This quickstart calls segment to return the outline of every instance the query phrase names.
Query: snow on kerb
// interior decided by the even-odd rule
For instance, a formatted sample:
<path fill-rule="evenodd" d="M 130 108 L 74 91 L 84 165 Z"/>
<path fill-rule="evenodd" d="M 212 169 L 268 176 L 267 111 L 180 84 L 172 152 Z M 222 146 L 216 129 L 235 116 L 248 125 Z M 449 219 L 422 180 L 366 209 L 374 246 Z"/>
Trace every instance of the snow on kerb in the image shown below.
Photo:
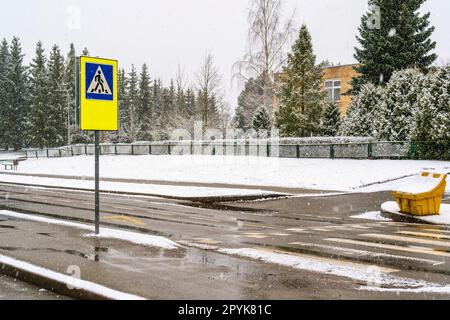
<path fill-rule="evenodd" d="M 145 300 L 144 298 L 139 296 L 130 294 L 115 290 L 99 284 L 85 280 L 79 279 L 41 267 L 3 255 L 0 255 L 0 264 L 8 265 L 19 270 L 31 273 L 65 284 L 69 287 L 87 291 L 110 299 L 119 300 Z"/>

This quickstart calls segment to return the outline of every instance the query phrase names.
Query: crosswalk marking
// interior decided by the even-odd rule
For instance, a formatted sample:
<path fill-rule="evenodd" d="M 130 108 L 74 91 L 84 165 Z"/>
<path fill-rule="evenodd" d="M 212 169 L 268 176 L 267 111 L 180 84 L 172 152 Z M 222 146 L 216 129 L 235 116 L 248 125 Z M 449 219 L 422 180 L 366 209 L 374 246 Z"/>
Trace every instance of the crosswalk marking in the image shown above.
<path fill-rule="evenodd" d="M 306 233 L 308 232 L 304 229 L 298 228 L 289 228 L 291 229 L 286 229 L 286 231 L 288 231 L 298 233 Z"/>
<path fill-rule="evenodd" d="M 439 241 L 433 240 L 429 240 L 417 238 L 406 237 L 390 235 L 380 234 L 361 234 L 360 236 L 364 237 L 380 239 L 389 240 L 393 240 L 395 241 L 411 243 L 411 242 L 442 247 L 450 247 L 450 242 Z"/>
<path fill-rule="evenodd" d="M 410 231 L 400 231 L 395 233 L 399 234 L 413 236 L 423 237 L 427 238 L 438 239 L 450 240 L 450 235 L 445 235 L 433 233 L 414 232 Z"/>
<path fill-rule="evenodd" d="M 433 251 L 432 249 L 415 247 L 413 248 L 401 247 L 396 245 L 392 245 L 377 243 L 373 243 L 362 241 L 348 239 L 330 238 L 325 240 L 327 241 L 339 243 L 358 245 L 363 246 L 376 248 L 387 249 L 397 251 L 426 254 L 439 256 L 450 257 L 450 253 L 438 251 Z"/>
<path fill-rule="evenodd" d="M 441 233 L 450 234 L 450 230 L 433 229 L 422 229 L 422 231 L 431 232 L 437 232 Z"/>
<path fill-rule="evenodd" d="M 293 242 L 289 245 L 298 245 L 296 246 L 315 248 L 332 250 L 334 252 L 339 251 L 346 254 L 363 256 L 361 255 L 369 256 L 377 258 L 383 257 L 388 258 L 392 258 L 403 259 L 411 261 L 422 262 L 430 264 L 434 266 L 441 265 L 445 263 L 445 262 L 427 259 L 411 257 L 409 256 L 394 255 L 385 253 L 368 251 L 343 247 L 330 246 L 310 243 L 297 242 Z"/>

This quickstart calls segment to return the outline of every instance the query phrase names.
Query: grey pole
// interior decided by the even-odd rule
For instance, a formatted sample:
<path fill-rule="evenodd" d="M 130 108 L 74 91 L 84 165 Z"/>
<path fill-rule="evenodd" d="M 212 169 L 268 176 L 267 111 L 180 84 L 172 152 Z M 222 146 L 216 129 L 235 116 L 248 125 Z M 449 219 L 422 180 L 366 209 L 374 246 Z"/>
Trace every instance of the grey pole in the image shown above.
<path fill-rule="evenodd" d="M 100 208 L 99 187 L 99 156 L 100 152 L 99 139 L 99 131 L 95 131 L 95 234 L 98 235 L 100 230 L 99 231 L 100 225 L 99 227 L 100 221 Z"/>

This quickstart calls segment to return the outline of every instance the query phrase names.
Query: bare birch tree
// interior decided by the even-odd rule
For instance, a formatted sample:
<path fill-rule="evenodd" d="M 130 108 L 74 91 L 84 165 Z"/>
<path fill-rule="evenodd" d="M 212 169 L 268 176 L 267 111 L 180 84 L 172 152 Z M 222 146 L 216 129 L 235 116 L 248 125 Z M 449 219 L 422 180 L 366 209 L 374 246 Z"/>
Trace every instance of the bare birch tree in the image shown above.
<path fill-rule="evenodd" d="M 250 7 L 248 17 L 249 27 L 247 45 L 247 51 L 242 60 L 236 62 L 233 66 L 233 78 L 248 81 L 251 77 L 263 79 L 261 84 L 264 92 L 264 105 L 269 112 L 272 103 L 272 99 L 274 91 L 273 80 L 274 74 L 281 70 L 286 58 L 286 50 L 289 46 L 290 42 L 295 31 L 293 24 L 295 10 L 289 18 L 284 22 L 282 18 L 282 0 L 250 0 Z"/>
<path fill-rule="evenodd" d="M 198 115 L 203 124 L 203 132 L 209 127 L 216 125 L 218 120 L 217 99 L 221 99 L 220 85 L 222 79 L 220 74 L 214 63 L 214 59 L 213 55 L 209 53 L 206 56 L 199 70 L 196 74 L 198 97 Z"/>

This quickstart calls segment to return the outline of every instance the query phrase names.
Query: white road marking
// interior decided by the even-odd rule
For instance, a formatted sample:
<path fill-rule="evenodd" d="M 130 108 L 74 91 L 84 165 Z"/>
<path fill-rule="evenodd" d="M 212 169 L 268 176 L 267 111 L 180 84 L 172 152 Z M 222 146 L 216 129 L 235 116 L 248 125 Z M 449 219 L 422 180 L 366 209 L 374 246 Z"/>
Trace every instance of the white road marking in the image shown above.
<path fill-rule="evenodd" d="M 445 262 L 427 259 L 417 258 L 408 256 L 394 255 L 363 250 L 348 248 L 324 245 L 308 243 L 297 242 L 293 242 L 289 245 L 296 245 L 304 247 L 310 247 L 317 248 L 326 249 L 334 251 L 339 251 L 347 254 L 354 255 L 360 255 L 358 256 L 364 255 L 373 257 L 378 258 L 383 257 L 388 258 L 392 258 L 403 259 L 412 261 L 428 263 L 434 266 L 445 264 Z"/>
<path fill-rule="evenodd" d="M 393 245 L 383 244 L 377 243 L 373 243 L 362 241 L 348 239 L 330 238 L 325 240 L 327 241 L 340 243 L 357 245 L 376 248 L 407 252 L 424 254 L 431 255 L 450 257 L 450 253 L 438 251 L 435 251 L 431 249 L 423 247 L 424 248 L 414 247 L 404 247 Z"/>
<path fill-rule="evenodd" d="M 362 234 L 359 236 L 378 239 L 390 240 L 409 243 L 415 243 L 444 247 L 450 247 L 450 242 L 439 241 L 433 240 L 427 240 L 418 238 L 406 237 L 390 235 L 380 234 Z"/>
<path fill-rule="evenodd" d="M 286 231 L 294 232 L 299 233 L 308 233 L 305 229 L 297 228 L 289 228 L 291 229 L 286 229 Z"/>

